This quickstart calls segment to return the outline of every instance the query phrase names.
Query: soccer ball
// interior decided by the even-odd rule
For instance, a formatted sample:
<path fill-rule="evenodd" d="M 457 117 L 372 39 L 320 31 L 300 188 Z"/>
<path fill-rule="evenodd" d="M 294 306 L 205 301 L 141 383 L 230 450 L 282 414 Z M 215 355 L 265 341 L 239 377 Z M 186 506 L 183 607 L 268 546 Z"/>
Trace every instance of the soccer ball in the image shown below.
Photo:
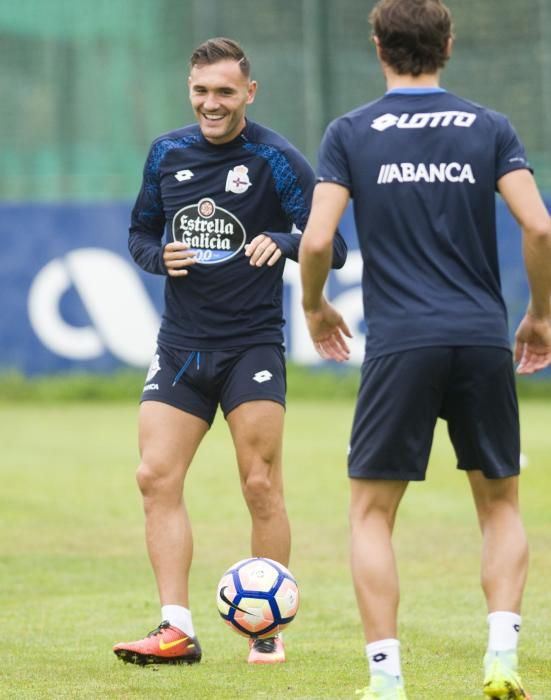
<path fill-rule="evenodd" d="M 299 593 L 296 581 L 288 569 L 276 561 L 262 557 L 256 557 L 241 560 L 228 569 L 221 578 L 217 590 L 217 604 L 219 612 L 224 621 L 237 633 L 252 638 L 262 638 L 274 636 L 284 629 L 295 617 L 299 603 Z"/>

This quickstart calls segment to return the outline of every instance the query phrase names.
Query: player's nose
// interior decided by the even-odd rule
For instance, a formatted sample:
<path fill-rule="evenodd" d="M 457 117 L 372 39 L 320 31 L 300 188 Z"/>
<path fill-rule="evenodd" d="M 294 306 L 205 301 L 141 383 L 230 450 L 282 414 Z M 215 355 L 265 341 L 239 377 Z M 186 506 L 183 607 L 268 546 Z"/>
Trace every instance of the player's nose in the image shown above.
<path fill-rule="evenodd" d="M 219 102 L 215 94 L 211 93 L 207 93 L 203 105 L 204 109 L 208 111 L 214 111 L 219 107 Z"/>

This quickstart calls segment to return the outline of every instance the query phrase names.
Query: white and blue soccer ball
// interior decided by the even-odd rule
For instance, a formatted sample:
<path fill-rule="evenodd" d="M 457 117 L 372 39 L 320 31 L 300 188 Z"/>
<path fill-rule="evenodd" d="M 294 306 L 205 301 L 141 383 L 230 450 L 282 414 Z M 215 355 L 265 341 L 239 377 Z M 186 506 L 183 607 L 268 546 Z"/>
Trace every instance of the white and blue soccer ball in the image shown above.
<path fill-rule="evenodd" d="M 276 635 L 291 623 L 297 612 L 299 604 L 299 590 L 296 580 L 288 569 L 276 561 L 261 556 L 242 560 L 233 565 L 223 575 L 217 587 L 217 606 L 222 619 L 237 633 L 250 638 L 264 638 Z"/>

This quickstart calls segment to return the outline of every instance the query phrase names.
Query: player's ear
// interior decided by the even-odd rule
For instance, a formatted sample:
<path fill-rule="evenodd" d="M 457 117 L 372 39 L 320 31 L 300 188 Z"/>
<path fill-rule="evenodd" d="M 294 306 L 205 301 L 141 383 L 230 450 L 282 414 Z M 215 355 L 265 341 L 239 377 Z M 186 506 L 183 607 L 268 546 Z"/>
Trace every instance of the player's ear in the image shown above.
<path fill-rule="evenodd" d="M 451 55 L 453 47 L 454 42 L 454 38 L 451 34 L 447 42 L 446 52 L 446 56 L 449 58 Z"/>
<path fill-rule="evenodd" d="M 380 42 L 378 37 L 374 34 L 372 34 L 371 38 L 374 44 L 376 49 L 377 56 L 380 60 Z"/>
<path fill-rule="evenodd" d="M 257 82 L 253 80 L 252 79 L 249 83 L 247 93 L 247 97 L 246 104 L 252 104 L 254 101 L 256 94 L 257 86 Z"/>

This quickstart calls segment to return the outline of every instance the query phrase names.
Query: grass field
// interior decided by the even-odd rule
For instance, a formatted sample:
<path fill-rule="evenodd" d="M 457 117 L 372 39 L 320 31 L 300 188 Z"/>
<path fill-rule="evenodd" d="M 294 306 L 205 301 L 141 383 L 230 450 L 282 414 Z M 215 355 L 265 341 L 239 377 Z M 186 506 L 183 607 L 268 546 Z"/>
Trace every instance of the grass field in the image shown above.
<path fill-rule="evenodd" d="M 291 568 L 301 585 L 302 601 L 298 615 L 286 634 L 288 662 L 280 667 L 247 667 L 245 642 L 220 621 L 214 600 L 217 581 L 229 564 L 248 555 L 248 519 L 239 493 L 233 455 L 224 422 L 219 416 L 195 460 L 186 493 L 194 525 L 195 555 L 192 582 L 194 620 L 205 655 L 197 667 L 135 667 L 118 662 L 110 650 L 113 642 L 141 636 L 160 622 L 156 593 L 143 542 L 141 505 L 133 475 L 137 461 L 135 404 L 118 402 L 0 403 L 1 436 L 0 545 L 1 698 L 163 698 L 255 700 L 353 698 L 355 689 L 367 684 L 367 672 L 361 633 L 348 569 L 346 448 L 353 401 L 292 401 L 288 407 L 285 452 L 286 491 L 294 538 Z M 401 629 L 403 667 L 410 700 L 481 698 L 481 660 L 486 640 L 485 609 L 478 583 L 479 535 L 465 477 L 456 472 L 443 425 L 439 425 L 427 482 L 409 487 L 398 521 L 396 536 L 402 582 Z M 532 561 L 525 601 L 521 652 L 522 672 L 534 700 L 551 699 L 551 599 L 548 580 L 551 569 L 551 403 L 533 399 L 522 403 L 523 449 L 530 462 L 522 477 L 523 510 L 531 543 Z"/>

